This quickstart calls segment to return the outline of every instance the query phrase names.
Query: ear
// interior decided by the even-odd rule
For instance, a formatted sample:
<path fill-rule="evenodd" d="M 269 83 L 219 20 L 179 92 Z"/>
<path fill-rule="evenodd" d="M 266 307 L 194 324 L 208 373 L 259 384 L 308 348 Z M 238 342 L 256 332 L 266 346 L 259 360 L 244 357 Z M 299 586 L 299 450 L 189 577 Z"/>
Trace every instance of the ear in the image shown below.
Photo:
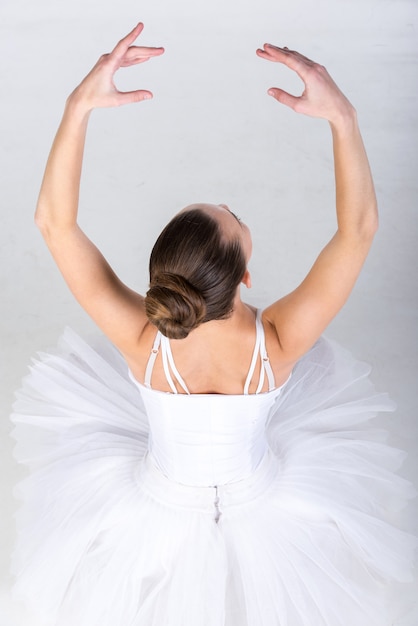
<path fill-rule="evenodd" d="M 241 282 L 248 288 L 251 288 L 251 276 L 249 271 L 248 268 L 247 268 L 244 274 Z"/>

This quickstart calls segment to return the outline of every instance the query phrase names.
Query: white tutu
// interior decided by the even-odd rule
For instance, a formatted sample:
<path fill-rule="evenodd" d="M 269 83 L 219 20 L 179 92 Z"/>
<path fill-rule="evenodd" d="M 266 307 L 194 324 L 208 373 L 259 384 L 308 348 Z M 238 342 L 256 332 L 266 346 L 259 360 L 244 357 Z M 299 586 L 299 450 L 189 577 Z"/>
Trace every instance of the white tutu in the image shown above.
<path fill-rule="evenodd" d="M 49 626 L 383 626 L 390 623 L 384 600 L 386 583 L 411 581 L 416 539 L 388 522 L 416 494 L 410 483 L 395 474 L 406 455 L 384 444 L 384 433 L 368 422 L 379 412 L 394 409 L 387 395 L 376 393 L 368 378 L 369 368 L 329 341 L 322 339 L 298 364 L 268 418 L 267 434 L 270 451 L 252 476 L 217 489 L 222 511 L 214 524 L 213 487 L 185 486 L 164 476 L 147 453 L 149 426 L 139 391 L 130 379 L 123 357 L 104 339 L 98 340 L 95 349 L 67 329 L 55 354 L 42 354 L 23 383 L 13 413 L 16 461 L 28 465 L 31 474 L 16 487 L 15 494 L 22 502 L 17 517 L 18 538 L 13 556 L 14 598 L 23 602 Z"/>

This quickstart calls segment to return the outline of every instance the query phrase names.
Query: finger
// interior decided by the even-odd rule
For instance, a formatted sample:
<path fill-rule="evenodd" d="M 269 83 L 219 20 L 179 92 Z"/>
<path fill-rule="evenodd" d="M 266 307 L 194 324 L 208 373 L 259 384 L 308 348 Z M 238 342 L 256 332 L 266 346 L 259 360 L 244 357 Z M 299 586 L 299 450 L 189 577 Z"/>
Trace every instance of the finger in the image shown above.
<path fill-rule="evenodd" d="M 287 51 L 291 54 L 306 62 L 308 64 L 312 66 L 316 64 L 313 60 L 307 57 L 296 51 L 289 50 L 286 48 Z"/>
<path fill-rule="evenodd" d="M 257 49 L 257 54 L 260 54 L 266 56 L 270 56 L 274 58 L 275 60 L 278 56 L 277 52 L 278 53 L 283 53 L 283 55 L 288 54 L 286 53 L 292 52 L 287 48 L 289 47 L 281 47 L 275 46 L 271 44 L 265 43 L 262 48 Z"/>
<path fill-rule="evenodd" d="M 154 98 L 152 92 L 145 90 L 134 90 L 136 91 L 122 92 L 117 92 L 117 104 L 120 105 L 130 104 Z"/>
<path fill-rule="evenodd" d="M 122 67 L 129 67 L 133 65 L 143 63 L 149 61 L 151 57 L 143 57 L 145 58 L 140 58 L 129 60 L 128 61 L 124 60 L 121 62 L 119 66 Z"/>
<path fill-rule="evenodd" d="M 165 51 L 163 47 L 144 47 L 132 46 L 128 48 L 123 56 L 123 64 L 136 61 L 140 59 L 146 59 L 157 56 L 162 55 Z"/>
<path fill-rule="evenodd" d="M 293 57 L 296 60 L 304 61 L 308 66 L 314 66 L 315 62 L 303 55 L 297 51 L 291 50 L 287 47 L 280 48 L 271 44 L 265 44 L 265 48 L 268 52 L 269 50 L 273 52 L 273 56 L 277 52 L 285 55 L 289 58 Z"/>
<path fill-rule="evenodd" d="M 281 48 L 268 44 L 264 44 L 264 49 L 257 49 L 256 54 L 261 57 L 272 62 L 276 62 L 284 64 L 289 65 L 288 59 L 289 51 L 287 47 Z"/>
<path fill-rule="evenodd" d="M 311 64 L 316 64 L 313 60 L 303 55 L 297 51 L 289 49 L 287 46 L 280 47 L 272 44 L 267 43 L 263 45 L 263 49 L 258 49 L 257 52 L 259 51 L 266 54 L 271 54 L 275 52 L 282 53 L 289 55 L 297 56 L 298 58 L 302 59 Z"/>
<path fill-rule="evenodd" d="M 125 37 L 120 40 L 113 50 L 111 54 L 114 58 L 118 58 L 122 57 L 130 46 L 137 38 L 144 28 L 144 24 L 140 21 Z"/>
<path fill-rule="evenodd" d="M 297 105 L 300 101 L 300 97 L 296 97 L 281 89 L 277 88 L 271 88 L 268 90 L 268 94 L 275 98 L 279 102 L 293 109 L 295 109 Z"/>
<path fill-rule="evenodd" d="M 264 49 L 257 49 L 257 55 L 269 61 L 282 63 L 297 73 L 303 81 L 306 79 L 309 69 L 314 65 L 313 62 L 299 54 L 286 48 L 280 48 L 271 44 L 264 44 Z"/>
<path fill-rule="evenodd" d="M 166 50 L 162 47 L 140 46 L 131 46 L 126 50 L 125 56 L 157 56 L 163 54 Z"/>
<path fill-rule="evenodd" d="M 274 61 L 276 60 L 271 53 L 266 50 L 258 48 L 255 53 L 259 56 L 268 60 Z"/>

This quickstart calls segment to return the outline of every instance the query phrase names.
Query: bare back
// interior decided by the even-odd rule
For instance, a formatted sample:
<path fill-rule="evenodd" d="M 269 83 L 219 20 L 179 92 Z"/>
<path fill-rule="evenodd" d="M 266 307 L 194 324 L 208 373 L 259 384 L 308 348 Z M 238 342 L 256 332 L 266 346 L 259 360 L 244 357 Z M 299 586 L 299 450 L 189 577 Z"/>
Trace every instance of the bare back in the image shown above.
<path fill-rule="evenodd" d="M 203 325 L 191 333 L 185 340 L 171 340 L 170 344 L 176 366 L 191 393 L 196 394 L 210 393 L 219 394 L 242 394 L 253 356 L 256 337 L 256 308 L 243 304 L 243 315 L 238 319 L 222 320 Z M 275 330 L 265 319 L 263 325 L 267 353 L 272 369 L 276 387 L 282 385 L 288 378 L 294 363 L 284 362 Z M 146 367 L 150 357 L 156 335 L 156 329 L 151 324 L 147 324 L 135 351 L 129 356 L 125 356 L 132 373 L 139 382 L 144 384 Z M 171 392 L 164 369 L 161 354 L 157 354 L 153 368 L 152 379 L 152 388 L 166 392 Z M 255 393 L 259 382 L 260 363 L 261 357 L 258 353 L 253 375 L 249 387 L 249 393 Z M 269 390 L 267 377 L 260 391 L 265 392 Z M 176 382 L 177 392 L 184 393 L 180 386 Z"/>

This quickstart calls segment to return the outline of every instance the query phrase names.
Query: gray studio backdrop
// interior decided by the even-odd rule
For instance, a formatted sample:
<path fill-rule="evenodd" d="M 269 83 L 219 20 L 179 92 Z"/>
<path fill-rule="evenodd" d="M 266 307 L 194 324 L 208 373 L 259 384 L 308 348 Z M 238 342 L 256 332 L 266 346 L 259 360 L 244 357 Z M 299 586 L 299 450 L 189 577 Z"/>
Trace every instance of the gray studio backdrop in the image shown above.
<path fill-rule="evenodd" d="M 14 534 L 12 486 L 24 473 L 13 464 L 8 417 L 13 395 L 33 353 L 54 344 L 66 324 L 85 334 L 94 327 L 69 294 L 33 224 L 33 212 L 47 154 L 67 96 L 102 53 L 106 51 L 139 20 L 144 21 L 143 43 L 167 47 L 163 57 L 120 73 L 117 80 L 120 88 L 149 88 L 155 100 L 126 108 L 95 111 L 89 129 L 81 197 L 81 223 L 123 280 L 142 292 L 147 284 L 147 260 L 154 239 L 167 220 L 184 205 L 198 201 L 226 203 L 253 229 L 252 291 L 245 294 L 250 302 L 261 307 L 296 287 L 335 228 L 331 136 L 326 122 L 296 115 L 265 95 L 269 86 L 279 86 L 298 94 L 302 84 L 286 69 L 257 58 L 254 50 L 266 41 L 291 47 L 324 64 L 356 106 L 375 178 L 381 213 L 380 231 L 360 279 L 347 306 L 326 332 L 373 366 L 373 379 L 380 390 L 388 390 L 398 403 L 398 412 L 379 421 L 391 424 L 391 440 L 411 453 L 402 471 L 408 478 L 415 475 L 418 428 L 416 423 L 417 329 L 416 286 L 417 118 L 417 3 L 413 0 L 241 0 L 117 0 L 36 0 L 2 0 L 0 8 L 1 89 L 1 248 L 0 277 L 2 370 L 1 374 L 0 563 L 2 590 L 0 626 L 19 626 L 29 623 L 22 610 L 8 603 L 9 555 Z M 416 624 L 412 606 L 401 624 Z"/>

